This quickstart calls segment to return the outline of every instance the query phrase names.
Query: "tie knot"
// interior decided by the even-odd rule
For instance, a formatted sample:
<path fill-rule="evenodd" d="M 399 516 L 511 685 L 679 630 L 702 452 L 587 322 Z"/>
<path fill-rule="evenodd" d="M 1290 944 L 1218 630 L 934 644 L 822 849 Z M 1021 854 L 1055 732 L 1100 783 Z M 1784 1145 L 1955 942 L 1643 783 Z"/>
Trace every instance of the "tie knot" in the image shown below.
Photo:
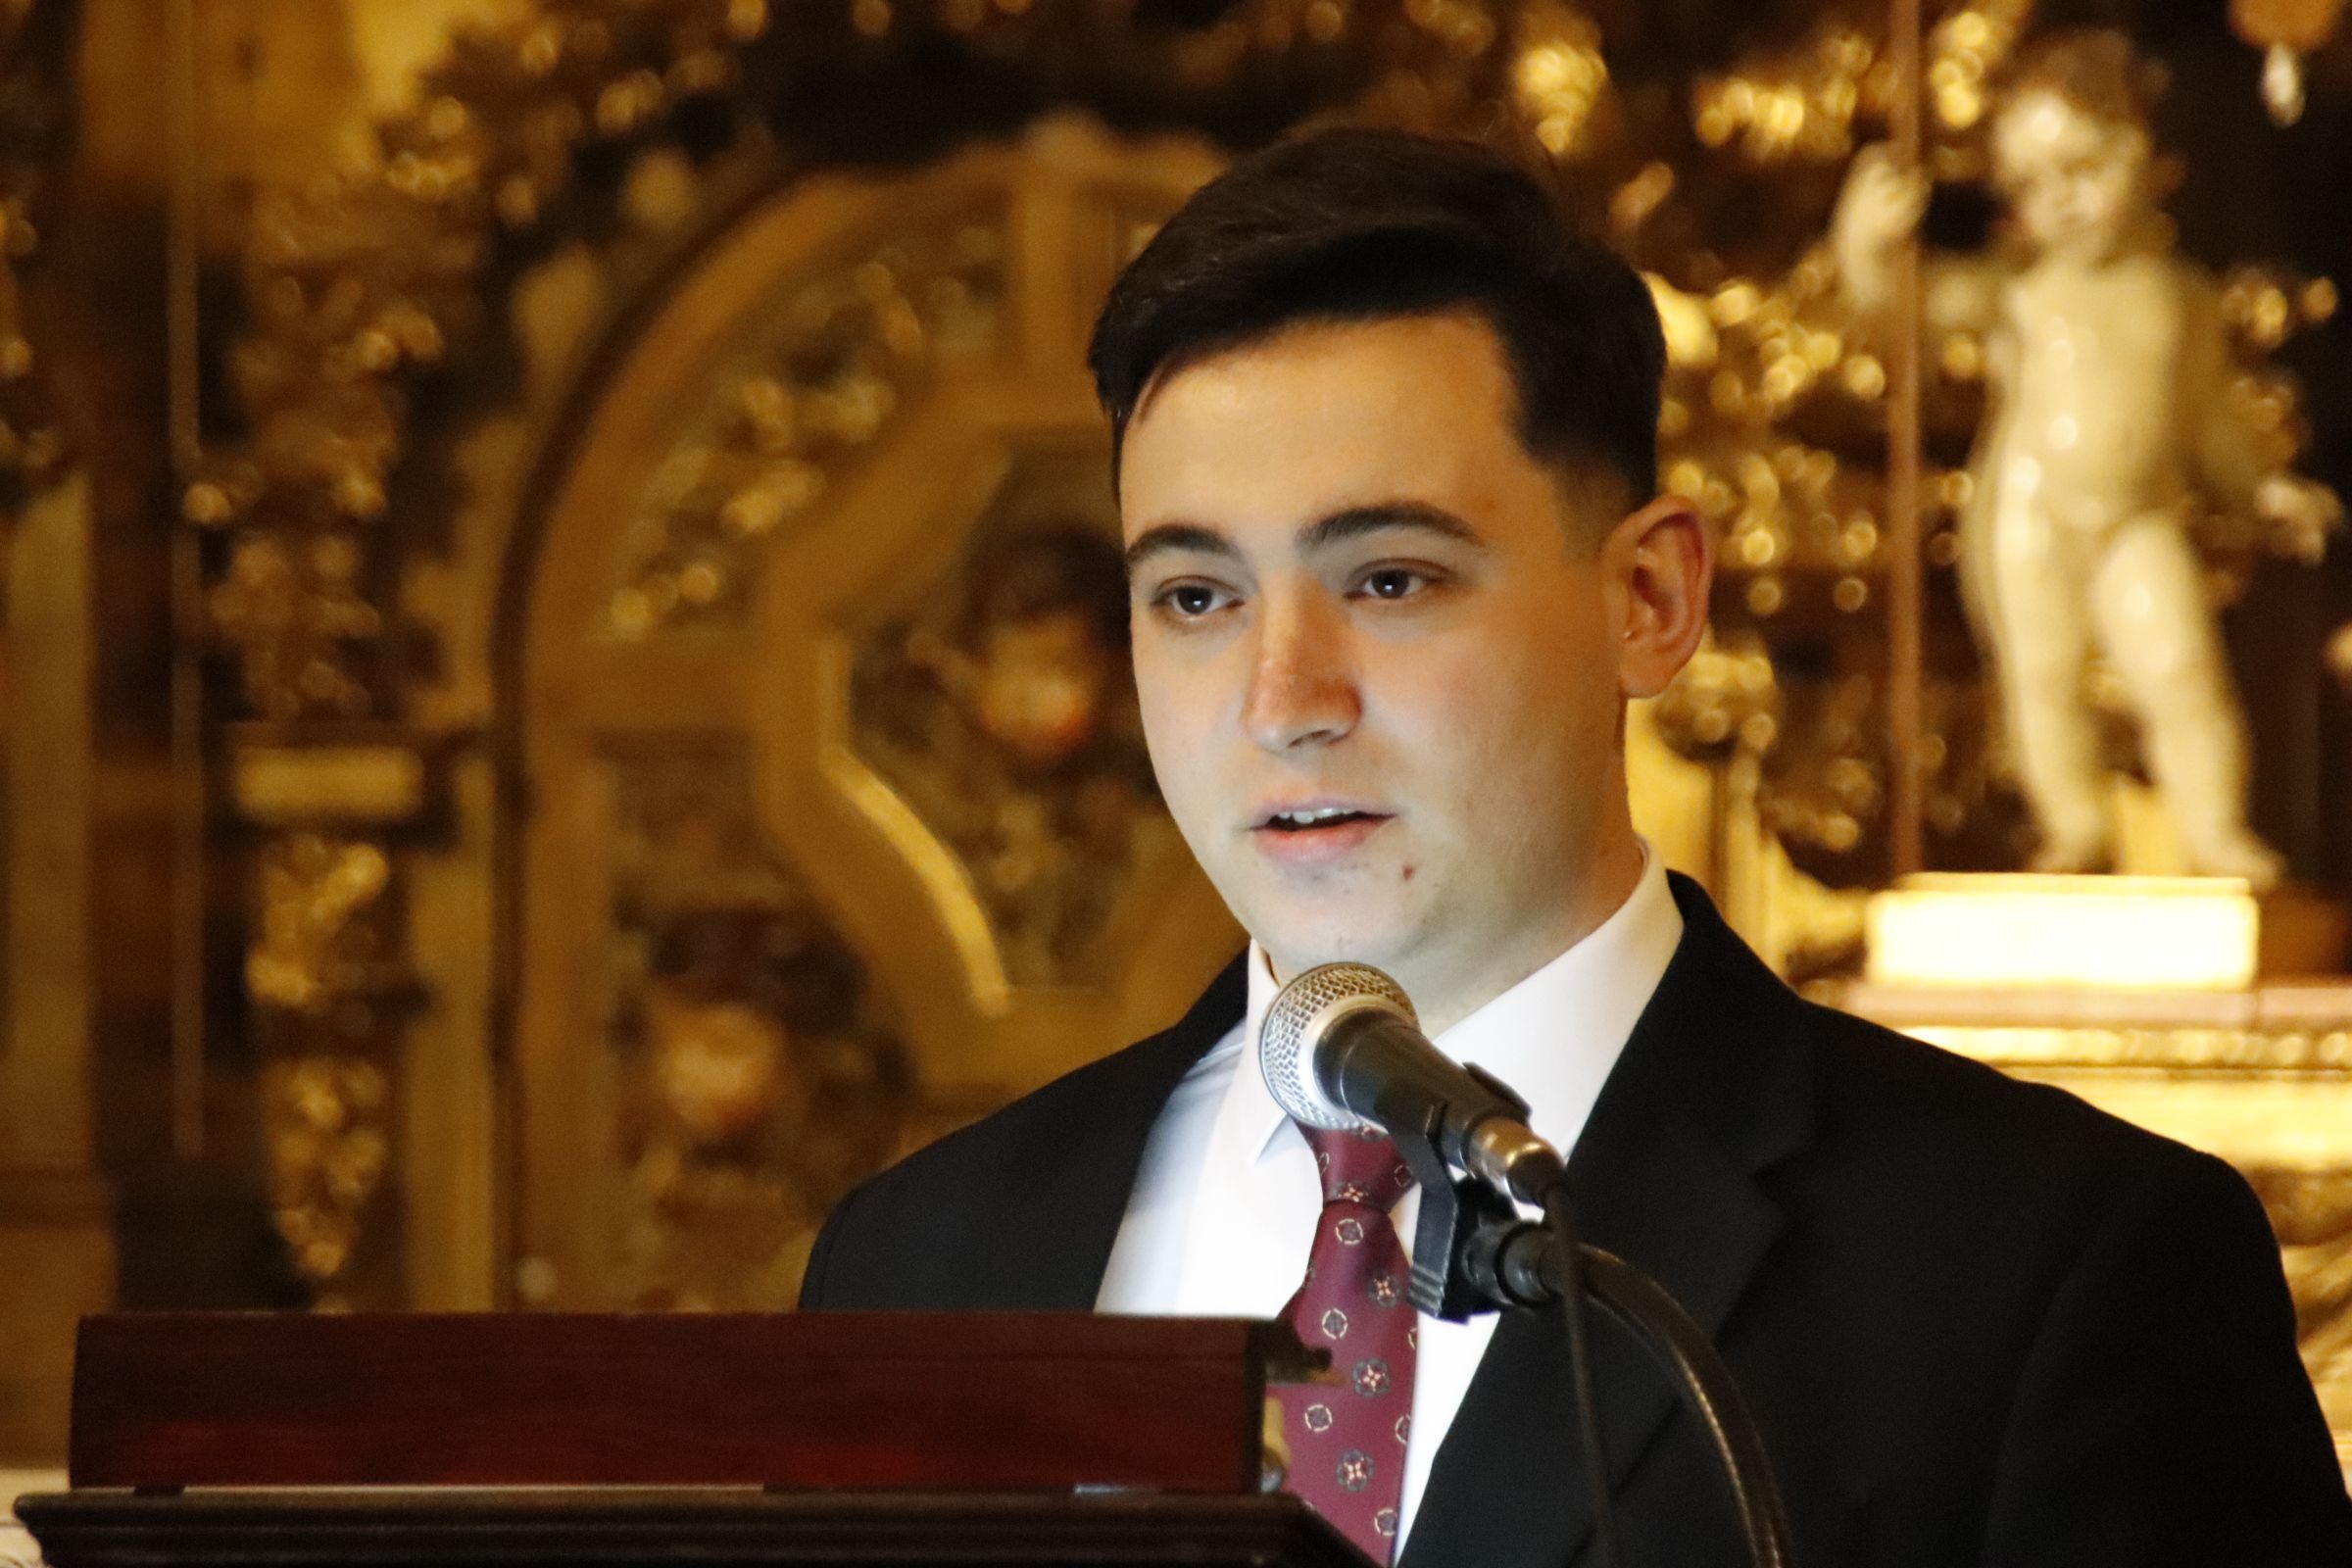
<path fill-rule="evenodd" d="M 1304 1127 L 1300 1128 L 1317 1158 L 1326 1205 L 1341 1201 L 1360 1204 L 1384 1214 L 1394 1206 L 1414 1181 L 1390 1138 L 1377 1133 L 1338 1132 Z"/>

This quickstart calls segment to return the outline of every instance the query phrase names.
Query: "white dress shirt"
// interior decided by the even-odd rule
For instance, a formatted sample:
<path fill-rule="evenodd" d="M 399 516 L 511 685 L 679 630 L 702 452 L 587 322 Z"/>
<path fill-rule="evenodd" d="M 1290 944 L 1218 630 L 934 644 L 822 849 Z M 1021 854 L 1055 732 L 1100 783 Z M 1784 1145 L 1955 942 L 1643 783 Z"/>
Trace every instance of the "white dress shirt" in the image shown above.
<path fill-rule="evenodd" d="M 1322 1202 L 1320 1178 L 1309 1147 L 1267 1091 L 1250 1048 L 1276 988 L 1264 954 L 1251 944 L 1247 1015 L 1182 1079 L 1152 1127 L 1096 1303 L 1103 1312 L 1272 1318 L 1299 1287 Z M 1645 849 L 1643 872 L 1624 906 L 1582 941 L 1435 1039 L 1453 1059 L 1492 1071 L 1530 1103 L 1532 1129 L 1561 1151 L 1572 1150 L 1602 1086 L 1679 945 L 1683 924 L 1658 858 Z M 1399 1513 L 1398 1551 L 1411 1528 L 1440 1445 L 1453 1420 L 1497 1321 L 1492 1312 L 1455 1325 L 1423 1314 L 1418 1339 L 1412 1422 Z M 1406 1193 L 1392 1215 L 1409 1255 L 1418 1204 L 1418 1190 Z"/>

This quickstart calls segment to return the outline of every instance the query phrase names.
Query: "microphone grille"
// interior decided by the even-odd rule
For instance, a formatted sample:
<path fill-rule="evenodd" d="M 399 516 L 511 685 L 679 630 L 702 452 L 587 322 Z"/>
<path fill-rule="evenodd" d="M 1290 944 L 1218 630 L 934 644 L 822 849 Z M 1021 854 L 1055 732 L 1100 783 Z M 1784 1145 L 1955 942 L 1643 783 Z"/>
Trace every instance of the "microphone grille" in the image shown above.
<path fill-rule="evenodd" d="M 1350 1131 L 1366 1125 L 1362 1119 L 1331 1101 L 1314 1079 L 1312 1057 L 1314 1047 L 1334 1013 L 1371 1005 L 1396 1012 L 1417 1026 L 1417 1016 L 1403 989 L 1385 972 L 1360 963 L 1336 962 L 1305 970 L 1283 988 L 1268 1007 L 1259 1038 L 1259 1066 L 1270 1093 L 1287 1114 L 1303 1125 L 1333 1131 Z"/>

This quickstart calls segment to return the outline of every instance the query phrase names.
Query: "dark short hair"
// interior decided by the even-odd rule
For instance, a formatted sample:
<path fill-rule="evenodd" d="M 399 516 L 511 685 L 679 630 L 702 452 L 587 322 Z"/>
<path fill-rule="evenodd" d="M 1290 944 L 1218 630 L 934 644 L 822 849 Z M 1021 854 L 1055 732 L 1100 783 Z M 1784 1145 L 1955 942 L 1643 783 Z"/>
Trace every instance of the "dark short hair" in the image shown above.
<path fill-rule="evenodd" d="M 1334 128 L 1246 156 L 1193 195 L 1117 278 L 1093 332 L 1088 361 L 1112 427 L 1114 472 L 1127 426 L 1154 377 L 1298 323 L 1359 321 L 1466 310 L 1482 315 L 1502 343 L 1517 393 L 1519 438 L 1539 462 L 1598 468 L 1622 479 L 1637 506 L 1656 492 L 1656 424 L 1666 351 L 1655 306 L 1638 273 L 1603 245 L 1573 230 L 1543 186 L 1524 170 L 1483 145 L 1388 130 Z"/>

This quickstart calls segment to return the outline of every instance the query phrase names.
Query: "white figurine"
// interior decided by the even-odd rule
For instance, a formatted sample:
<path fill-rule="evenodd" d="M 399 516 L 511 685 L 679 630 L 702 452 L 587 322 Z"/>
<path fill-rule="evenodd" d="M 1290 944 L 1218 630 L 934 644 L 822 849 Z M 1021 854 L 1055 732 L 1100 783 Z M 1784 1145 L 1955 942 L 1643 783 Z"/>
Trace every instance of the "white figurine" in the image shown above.
<path fill-rule="evenodd" d="M 2035 868 L 2079 872 L 2110 864 L 2111 830 L 2092 714 L 2082 697 L 2083 664 L 2095 649 L 2120 676 L 2140 725 L 2145 753 L 2187 859 L 2197 872 L 2275 884 L 2282 863 L 2245 825 L 2246 736 L 2189 531 L 2197 495 L 2256 512 L 2284 536 L 2292 553 L 2316 562 L 2342 509 L 2324 485 L 2265 470 L 2256 438 L 2226 394 L 2230 360 L 2211 277 L 2172 252 L 2153 187 L 2145 74 L 2119 33 L 2057 36 L 2031 55 L 1991 127 L 1993 165 L 2020 250 L 2016 257 L 1938 260 L 1923 275 L 1923 309 L 1929 330 L 1984 332 L 1991 401 L 1973 460 L 1974 497 L 1961 525 L 1963 594 L 1997 675 L 2025 791 L 2043 835 Z M 1886 305 L 1893 250 L 1917 228 L 1928 197 L 1926 181 L 1875 147 L 1857 156 L 1834 220 L 1832 240 L 1848 294 L 1866 312 Z"/>

